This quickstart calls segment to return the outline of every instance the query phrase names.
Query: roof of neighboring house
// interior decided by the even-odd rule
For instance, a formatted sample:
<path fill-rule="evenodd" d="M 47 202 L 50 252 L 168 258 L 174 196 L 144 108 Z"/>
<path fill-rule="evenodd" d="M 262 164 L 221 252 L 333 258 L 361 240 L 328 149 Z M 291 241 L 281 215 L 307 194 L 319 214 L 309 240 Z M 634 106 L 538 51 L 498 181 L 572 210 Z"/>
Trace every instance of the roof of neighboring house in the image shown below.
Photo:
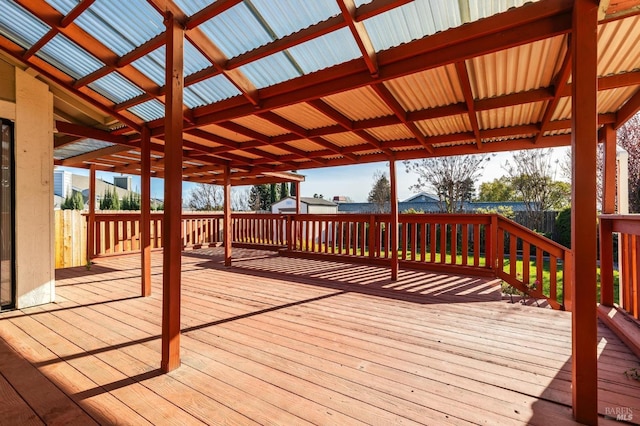
<path fill-rule="evenodd" d="M 481 209 L 496 209 L 501 206 L 510 207 L 514 212 L 521 211 L 526 211 L 526 204 L 522 202 L 465 202 L 463 208 L 464 212 L 472 212 Z M 417 202 L 398 202 L 398 209 L 400 213 L 411 210 L 433 213 L 440 211 L 440 205 L 436 202 Z M 379 209 L 377 205 L 373 203 L 346 203 L 338 205 L 338 211 L 346 213 L 369 213 L 378 211 Z"/>
<path fill-rule="evenodd" d="M 403 202 L 410 202 L 419 201 L 423 199 L 428 200 L 433 200 L 433 202 L 438 202 L 439 200 L 437 195 L 431 194 L 424 192 L 420 192 L 420 193 L 413 195 L 410 197 L 402 201 Z"/>
<path fill-rule="evenodd" d="M 334 207 L 338 205 L 337 204 L 330 201 L 322 198 L 308 197 L 300 197 L 301 202 L 307 204 L 307 205 L 326 206 L 330 206 Z"/>

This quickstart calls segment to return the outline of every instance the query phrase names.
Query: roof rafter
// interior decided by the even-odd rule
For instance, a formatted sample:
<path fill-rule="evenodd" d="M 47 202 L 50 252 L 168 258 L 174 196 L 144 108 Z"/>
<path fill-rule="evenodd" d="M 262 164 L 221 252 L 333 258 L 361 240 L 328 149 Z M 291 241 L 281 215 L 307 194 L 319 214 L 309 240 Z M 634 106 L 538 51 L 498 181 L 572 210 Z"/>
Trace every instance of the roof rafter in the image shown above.
<path fill-rule="evenodd" d="M 482 150 L 482 140 L 480 136 L 480 129 L 475 109 L 474 98 L 467 68 L 465 61 L 459 61 L 455 63 L 456 70 L 467 107 L 467 113 L 473 133 L 474 133 L 478 150 Z"/>
<path fill-rule="evenodd" d="M 374 47 L 363 23 L 356 20 L 357 9 L 354 0 L 336 0 L 341 11 L 342 15 L 348 26 L 360 50 L 364 60 L 370 73 L 373 77 L 377 77 L 378 73 L 378 68 L 376 52 Z"/>
<path fill-rule="evenodd" d="M 563 62 L 559 71 L 553 82 L 552 86 L 554 87 L 554 96 L 547 105 L 540 124 L 540 128 L 534 143 L 537 143 L 543 136 L 547 129 L 561 98 L 561 94 L 568 82 L 569 76 L 571 74 L 572 66 L 571 67 L 572 60 L 571 49 L 567 47 L 567 50 Z"/>

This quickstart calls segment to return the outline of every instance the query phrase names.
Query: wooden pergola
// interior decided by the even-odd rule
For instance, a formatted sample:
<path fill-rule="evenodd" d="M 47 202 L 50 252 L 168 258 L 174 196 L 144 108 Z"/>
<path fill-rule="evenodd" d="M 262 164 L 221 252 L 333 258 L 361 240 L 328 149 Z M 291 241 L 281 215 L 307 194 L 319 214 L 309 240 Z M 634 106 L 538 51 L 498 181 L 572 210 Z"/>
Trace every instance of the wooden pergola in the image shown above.
<path fill-rule="evenodd" d="M 180 366 L 180 229 L 182 180 L 224 184 L 226 221 L 230 220 L 230 185 L 287 179 L 286 171 L 381 161 L 390 162 L 392 199 L 396 199 L 395 162 L 399 160 L 572 145 L 573 152 L 573 210 L 572 227 L 574 274 L 571 295 L 573 318 L 573 407 L 576 421 L 597 424 L 596 347 L 596 144 L 603 140 L 606 146 L 605 213 L 612 213 L 615 206 L 615 131 L 640 109 L 640 1 L 543 0 L 506 10 L 477 10 L 469 0 L 450 2 L 447 10 L 431 11 L 432 29 L 419 24 L 430 3 L 392 0 L 322 2 L 322 6 L 285 10 L 299 21 L 289 27 L 276 17 L 284 11 L 253 0 L 219 0 L 197 11 L 189 2 L 173 0 L 136 0 L 123 11 L 114 3 L 83 0 L 70 10 L 46 0 L 17 0 L 9 5 L 15 26 L 0 21 L 0 56 L 30 70 L 52 86 L 56 102 L 56 164 L 116 172 L 142 175 L 143 295 L 150 294 L 149 206 L 151 177 L 165 178 L 162 369 L 168 372 Z M 83 145 L 88 138 L 109 144 L 92 150 Z M 231 245 L 226 243 L 225 263 L 231 260 Z M 392 265 L 392 277 L 397 277 L 397 259 Z M 397 204 L 391 210 L 397 224 Z"/>

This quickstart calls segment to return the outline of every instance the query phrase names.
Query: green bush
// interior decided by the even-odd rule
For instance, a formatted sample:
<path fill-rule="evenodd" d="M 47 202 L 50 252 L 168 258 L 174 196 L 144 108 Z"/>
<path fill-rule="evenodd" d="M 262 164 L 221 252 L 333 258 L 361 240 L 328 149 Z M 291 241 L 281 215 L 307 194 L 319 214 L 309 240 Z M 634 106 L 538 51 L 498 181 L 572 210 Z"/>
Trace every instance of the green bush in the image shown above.
<path fill-rule="evenodd" d="M 84 201 L 81 192 L 74 192 L 71 196 L 67 196 L 63 202 L 61 206 L 61 210 L 84 210 Z"/>

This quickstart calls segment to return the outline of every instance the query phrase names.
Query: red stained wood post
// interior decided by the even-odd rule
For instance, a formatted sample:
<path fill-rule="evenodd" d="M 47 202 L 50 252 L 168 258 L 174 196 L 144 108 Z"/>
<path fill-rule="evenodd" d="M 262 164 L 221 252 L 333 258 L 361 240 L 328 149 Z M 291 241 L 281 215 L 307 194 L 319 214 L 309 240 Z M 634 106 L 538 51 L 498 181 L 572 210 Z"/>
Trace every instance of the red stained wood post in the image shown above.
<path fill-rule="evenodd" d="M 169 372 L 180 366 L 180 321 L 181 275 L 181 252 L 182 248 L 181 229 L 182 197 L 182 157 L 183 105 L 183 54 L 184 30 L 169 12 L 166 22 L 166 70 L 165 139 L 165 195 L 163 233 L 163 308 L 162 331 L 162 358 L 161 367 L 164 372 Z"/>
<path fill-rule="evenodd" d="M 150 215 L 151 207 L 151 192 L 150 188 L 151 168 L 150 132 L 148 127 L 143 126 L 141 136 L 141 200 L 140 207 L 141 211 L 140 218 L 140 229 L 141 239 L 140 243 L 141 255 L 141 296 L 146 297 L 151 295 L 151 238 L 150 234 L 151 228 L 151 219 Z"/>
<path fill-rule="evenodd" d="M 89 211 L 87 229 L 87 264 L 91 263 L 91 259 L 95 257 L 96 244 L 95 239 L 95 217 L 96 195 L 96 168 L 95 164 L 90 165 L 89 182 L 89 195 L 88 199 Z"/>
<path fill-rule="evenodd" d="M 576 421 L 594 426 L 598 423 L 597 372 L 596 253 L 596 159 L 597 135 L 597 25 L 598 3 L 593 0 L 575 0 L 573 10 L 571 46 L 573 55 L 572 70 L 572 140 L 573 164 L 572 209 L 574 213 L 571 218 L 574 277 L 572 291 L 572 381 L 573 413 Z"/>
<path fill-rule="evenodd" d="M 398 280 L 398 272 L 399 268 L 398 251 L 399 242 L 398 235 L 398 213 L 397 190 L 396 169 L 394 160 L 390 160 L 390 202 L 391 212 L 390 235 L 391 257 L 391 278 L 394 282 Z"/>
<path fill-rule="evenodd" d="M 600 255 L 601 281 L 601 304 L 605 306 L 613 306 L 614 302 L 613 279 L 613 230 L 613 221 L 600 218 Z"/>
<path fill-rule="evenodd" d="M 301 204 L 300 186 L 300 182 L 296 181 L 297 182 L 294 182 L 296 193 L 296 215 L 300 214 Z"/>
<path fill-rule="evenodd" d="M 615 213 L 616 182 L 616 131 L 612 125 L 606 125 L 603 130 L 604 132 L 604 173 L 602 202 L 602 212 L 606 214 L 611 214 Z"/>
<path fill-rule="evenodd" d="M 227 165 L 224 170 L 224 213 L 223 217 L 224 239 L 224 262 L 225 266 L 231 266 L 232 262 L 232 228 L 231 205 L 231 181 L 230 177 L 231 171 L 230 167 Z"/>

